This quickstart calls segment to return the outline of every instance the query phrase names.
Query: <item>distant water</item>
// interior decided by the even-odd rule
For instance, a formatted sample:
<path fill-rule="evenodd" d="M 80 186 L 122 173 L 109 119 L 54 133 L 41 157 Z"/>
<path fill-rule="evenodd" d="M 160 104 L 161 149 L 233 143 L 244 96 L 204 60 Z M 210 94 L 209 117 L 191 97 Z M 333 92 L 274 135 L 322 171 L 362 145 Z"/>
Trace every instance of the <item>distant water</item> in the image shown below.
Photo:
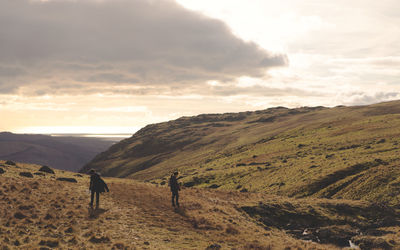
<path fill-rule="evenodd" d="M 116 141 L 114 142 L 120 141 L 124 139 L 128 138 L 132 136 L 132 134 L 82 134 L 66 133 L 64 134 L 58 133 L 56 134 L 50 134 L 51 136 L 58 137 L 85 137 L 98 138 L 109 141 Z"/>

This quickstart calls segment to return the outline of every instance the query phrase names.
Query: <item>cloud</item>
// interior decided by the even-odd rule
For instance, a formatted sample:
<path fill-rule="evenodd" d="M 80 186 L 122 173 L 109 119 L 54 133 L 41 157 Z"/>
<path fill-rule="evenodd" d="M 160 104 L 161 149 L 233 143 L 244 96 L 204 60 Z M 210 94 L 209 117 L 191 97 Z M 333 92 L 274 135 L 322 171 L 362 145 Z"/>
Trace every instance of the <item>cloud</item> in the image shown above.
<path fill-rule="evenodd" d="M 395 100 L 400 98 L 400 93 L 398 92 L 388 92 L 378 91 L 370 93 L 362 91 L 357 92 L 347 93 L 341 97 L 342 101 L 343 104 L 350 105 L 367 105 L 372 103 L 376 103 L 388 101 Z"/>
<path fill-rule="evenodd" d="M 143 85 L 168 85 L 172 83 L 190 85 L 201 84 L 210 79 L 228 81 L 244 75 L 256 77 L 263 76 L 268 68 L 287 65 L 287 56 L 269 53 L 253 42 L 246 42 L 235 36 L 223 22 L 183 8 L 175 2 L 167 0 L 154 1 L 146 0 L 107 0 L 103 1 L 87 0 L 74 1 L 68 0 L 39 1 L 21 0 L 3 0 L 0 4 L 0 63 L 9 69 L 4 71 L 0 66 L 0 83 L 3 78 L 20 77 L 12 83 L 16 86 L 22 86 L 28 83 L 33 87 L 32 82 L 42 82 L 50 79 L 54 81 L 69 80 L 82 83 L 88 86 L 99 82 L 136 84 Z"/>

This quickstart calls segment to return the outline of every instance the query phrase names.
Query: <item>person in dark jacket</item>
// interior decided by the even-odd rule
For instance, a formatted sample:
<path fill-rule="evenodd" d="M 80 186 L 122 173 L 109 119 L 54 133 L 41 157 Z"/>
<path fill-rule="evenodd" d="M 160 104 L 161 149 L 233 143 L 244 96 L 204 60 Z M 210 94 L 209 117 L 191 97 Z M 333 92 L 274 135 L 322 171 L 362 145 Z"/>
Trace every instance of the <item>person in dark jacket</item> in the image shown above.
<path fill-rule="evenodd" d="M 179 184 L 177 180 L 178 172 L 174 172 L 174 174 L 170 176 L 169 184 L 172 194 L 172 206 L 175 207 L 175 206 L 179 207 L 179 194 L 180 188 Z"/>
<path fill-rule="evenodd" d="M 100 175 L 95 172 L 93 169 L 89 171 L 90 177 L 90 184 L 89 189 L 91 192 L 91 198 L 90 207 L 93 207 L 94 196 L 96 193 L 96 208 L 99 208 L 99 197 L 100 193 L 102 193 L 106 191 L 109 192 L 108 186 L 100 176 Z"/>

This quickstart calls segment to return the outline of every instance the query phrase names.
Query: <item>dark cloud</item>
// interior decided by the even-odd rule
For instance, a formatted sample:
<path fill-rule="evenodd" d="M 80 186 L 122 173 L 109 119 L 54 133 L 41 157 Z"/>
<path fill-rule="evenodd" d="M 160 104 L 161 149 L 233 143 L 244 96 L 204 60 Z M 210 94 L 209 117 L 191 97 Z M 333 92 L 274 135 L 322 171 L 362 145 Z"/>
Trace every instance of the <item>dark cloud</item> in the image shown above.
<path fill-rule="evenodd" d="M 254 43 L 244 41 L 234 36 L 224 23 L 185 9 L 173 1 L 127 0 L 112 0 L 105 1 L 83 0 L 78 1 L 62 0 L 44 2 L 25 0 L 2 0 L 0 4 L 0 63 L 13 67 L 21 67 L 29 70 L 31 79 L 25 81 L 29 81 L 56 76 L 65 79 L 73 79 L 81 81 L 94 82 L 157 84 L 183 83 L 188 84 L 198 84 L 207 80 L 227 81 L 243 75 L 257 77 L 264 75 L 268 68 L 287 64 L 286 55 L 274 55 L 262 49 Z M 12 70 L 4 72 L 0 69 L 0 78 L 19 73 Z"/>

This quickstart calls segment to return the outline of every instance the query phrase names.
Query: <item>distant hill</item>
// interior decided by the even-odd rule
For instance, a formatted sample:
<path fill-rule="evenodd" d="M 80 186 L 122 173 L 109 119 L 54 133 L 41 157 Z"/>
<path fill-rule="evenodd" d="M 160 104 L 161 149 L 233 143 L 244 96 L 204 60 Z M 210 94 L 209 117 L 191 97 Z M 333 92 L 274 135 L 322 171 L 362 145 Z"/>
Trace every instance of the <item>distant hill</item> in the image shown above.
<path fill-rule="evenodd" d="M 73 137 L 59 136 L 55 137 L 47 135 L 17 134 L 6 132 L 2 132 L 0 135 L 0 159 L 45 165 L 60 169 L 72 171 L 78 171 L 97 154 L 108 148 L 115 142 L 98 138 L 82 137 Z"/>
<path fill-rule="evenodd" d="M 182 180 L 186 186 L 191 186 L 229 190 L 237 190 L 242 192 L 255 191 L 298 197 L 316 197 L 358 199 L 387 202 L 394 205 L 400 205 L 400 100 L 372 105 L 348 107 L 340 106 L 334 108 L 316 107 L 306 107 L 291 109 L 280 107 L 252 112 L 217 114 L 207 114 L 191 117 L 183 117 L 176 120 L 147 126 L 128 138 L 112 146 L 106 151 L 98 155 L 81 170 L 85 171 L 90 168 L 98 169 L 104 176 L 127 177 L 144 181 L 149 181 L 163 185 L 172 171 L 179 170 L 183 176 Z"/>

